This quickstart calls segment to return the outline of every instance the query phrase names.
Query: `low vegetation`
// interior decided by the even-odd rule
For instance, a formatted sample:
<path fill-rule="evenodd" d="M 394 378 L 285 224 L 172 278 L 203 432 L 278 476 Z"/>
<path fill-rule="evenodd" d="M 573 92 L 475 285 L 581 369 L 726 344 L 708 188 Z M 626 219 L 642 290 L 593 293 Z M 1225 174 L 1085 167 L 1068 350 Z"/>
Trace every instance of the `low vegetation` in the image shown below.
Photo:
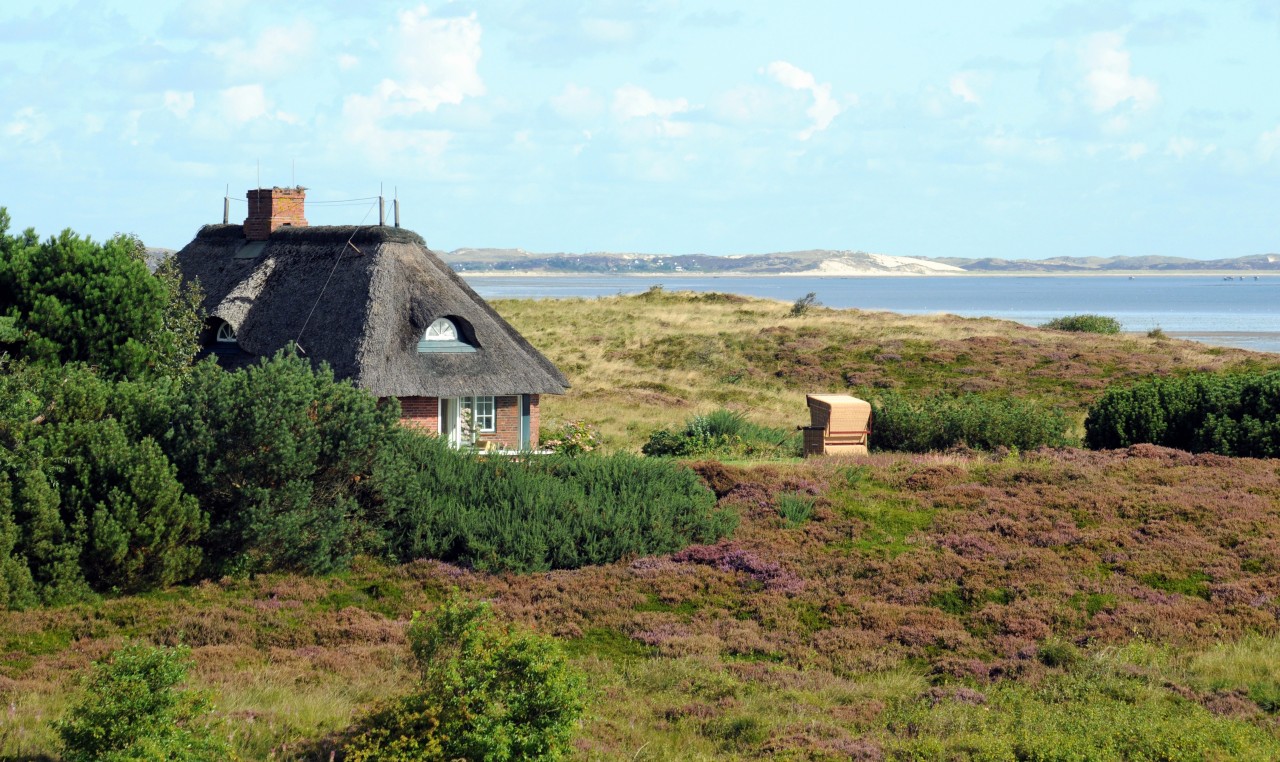
<path fill-rule="evenodd" d="M 657 429 L 679 431 L 687 420 L 725 407 L 760 425 L 789 429 L 809 423 L 803 395 L 813 393 L 849 393 L 870 401 L 890 391 L 908 398 L 977 394 L 1034 402 L 1046 410 L 1061 409 L 1071 423 L 1070 436 L 1081 437 L 1086 410 L 1112 385 L 1128 385 L 1153 376 L 1179 376 L 1197 372 L 1280 370 L 1276 356 L 1159 337 L 1045 331 L 1004 321 L 939 315 L 907 315 L 811 306 L 799 317 L 790 317 L 791 303 L 712 293 L 658 291 L 597 299 L 497 300 L 493 304 L 518 330 L 568 374 L 573 385 L 565 396 L 546 396 L 542 402 L 544 420 L 579 420 L 597 428 L 605 448 L 639 450 Z"/>
<path fill-rule="evenodd" d="M 1079 314 L 1056 318 L 1040 326 L 1044 329 L 1073 332 L 1091 333 L 1109 335 L 1118 334 L 1122 328 L 1119 321 L 1111 317 L 1093 314 Z"/>
<path fill-rule="evenodd" d="M 1061 447 L 1072 443 L 1071 422 L 1060 408 L 1047 409 L 1036 402 L 1006 396 L 960 395 L 953 397 L 932 396 L 910 399 L 895 392 L 878 395 L 873 404 L 874 435 L 871 441 L 875 450 L 926 453 L 961 448 L 988 450 L 1004 447 L 1028 450 L 1040 447 Z"/>
<path fill-rule="evenodd" d="M 426 617 L 415 612 L 406 633 L 420 681 L 413 693 L 393 701 L 360 720 L 344 748 L 347 762 L 431 762 L 449 760 L 557 760 L 564 757 L 584 706 L 583 677 L 569 665 L 557 641 L 519 628 L 498 626 L 487 603 L 470 603 L 454 595 Z"/>
<path fill-rule="evenodd" d="M 656 289 L 636 297 L 497 305 L 572 377 L 572 394 L 544 402 L 552 457 L 478 458 L 396 425 L 396 412 L 287 353 L 239 373 L 169 362 L 185 343 L 149 333 L 129 367 L 97 363 L 93 341 L 63 357 L 56 326 L 12 296 L 17 263 L 74 249 L 81 262 L 105 261 L 104 247 L 67 236 L 45 243 L 0 232 L 0 339 L 7 347 L 0 385 L 0 760 L 153 759 L 786 759 L 1260 760 L 1280 758 L 1280 472 L 1275 461 L 1217 453 L 1272 454 L 1276 358 L 1155 337 L 1048 332 L 990 320 L 897 316 Z M 876 403 L 874 445 L 898 451 L 797 462 L 791 455 L 806 392 L 847 390 Z M 150 331 L 125 309 L 108 313 L 104 333 Z M 1137 442 L 1175 435 L 1206 443 L 1201 454 Z M 186 317 L 182 292 L 160 287 L 156 307 Z M 1064 447 L 1083 431 L 1095 451 Z M 56 298 L 74 316 L 75 288 Z"/>
<path fill-rule="evenodd" d="M 764 426 L 751 422 L 741 413 L 726 409 L 720 409 L 707 414 L 692 417 L 679 429 L 660 429 L 652 433 L 640 450 L 648 456 L 702 457 L 715 457 L 725 459 L 799 457 L 803 444 L 797 431 Z"/>
<path fill-rule="evenodd" d="M 1280 457 L 1280 371 L 1264 374 L 1198 374 L 1177 378 L 1155 379 L 1127 387 L 1109 389 L 1091 409 L 1085 423 L 1086 440 L 1091 448 L 1125 447 L 1137 443 L 1151 443 L 1196 452 L 1207 452 L 1246 457 Z"/>

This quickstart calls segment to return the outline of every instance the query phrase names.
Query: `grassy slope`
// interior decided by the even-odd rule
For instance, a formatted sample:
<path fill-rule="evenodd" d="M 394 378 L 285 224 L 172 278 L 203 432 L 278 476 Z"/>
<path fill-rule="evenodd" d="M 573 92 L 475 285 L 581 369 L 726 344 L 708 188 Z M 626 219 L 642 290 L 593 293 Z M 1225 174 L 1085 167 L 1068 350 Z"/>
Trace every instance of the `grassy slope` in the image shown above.
<path fill-rule="evenodd" d="M 581 418 L 598 425 L 609 446 L 637 449 L 652 429 L 677 423 L 695 413 L 725 406 L 740 410 L 756 421 L 782 427 L 807 423 L 804 393 L 847 392 L 866 398 L 887 387 L 907 392 L 999 392 L 1035 398 L 1068 410 L 1079 418 L 1108 383 L 1131 381 L 1153 374 L 1254 367 L 1280 367 L 1280 358 L 1179 340 L 1042 331 L 1006 321 L 815 308 L 800 318 L 789 317 L 790 304 L 722 294 L 657 293 L 592 300 L 510 300 L 494 302 L 500 312 L 568 375 L 574 387 L 563 397 L 544 397 L 543 420 Z"/>
<path fill-rule="evenodd" d="M 1065 758 L 1074 758 L 1265 759 L 1280 756 L 1274 711 L 1280 707 L 1280 642 L 1276 626 L 1280 588 L 1280 464 L 1139 448 L 1117 453 L 1036 453 L 1010 458 L 878 455 L 863 460 L 698 468 L 744 523 L 730 544 L 670 557 L 526 577 L 481 575 L 426 560 L 393 569 L 366 562 L 348 574 L 320 579 L 288 576 L 214 582 L 164 592 L 41 611 L 0 613 L 0 759 L 39 759 L 56 748 L 46 722 L 60 713 L 87 663 L 129 637 L 192 645 L 199 666 L 193 681 L 217 694 L 220 725 L 247 759 L 329 759 L 324 735 L 340 731 L 362 707 L 408 688 L 403 628 L 411 610 L 430 608 L 450 586 L 495 600 L 502 613 L 564 639 L 595 688 L 595 701 L 578 743 L 582 759 L 840 758 Z M 820 311 L 800 319 L 785 318 L 786 305 L 667 296 L 564 303 L 505 302 L 498 307 L 567 370 L 576 384 L 572 395 L 547 402 L 550 415 L 601 421 L 614 444 L 633 447 L 653 427 L 726 402 L 767 423 L 799 419 L 814 379 L 866 372 L 908 389 L 992 382 L 1020 393 L 1059 399 L 1078 412 L 1105 378 L 1254 363 L 1259 356 L 1174 342 L 1043 333 L 998 322 Z M 779 494 L 814 502 L 813 519 L 790 527 L 777 514 Z M 844 359 L 809 363 L 829 345 Z M 1024 377 L 1013 368 L 1058 370 Z"/>

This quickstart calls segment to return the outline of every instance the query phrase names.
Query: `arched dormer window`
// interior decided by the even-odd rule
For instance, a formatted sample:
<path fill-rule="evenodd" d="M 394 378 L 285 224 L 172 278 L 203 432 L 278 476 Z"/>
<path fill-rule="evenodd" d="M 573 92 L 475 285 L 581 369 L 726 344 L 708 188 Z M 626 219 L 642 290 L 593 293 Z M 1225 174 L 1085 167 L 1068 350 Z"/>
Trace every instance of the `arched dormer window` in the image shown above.
<path fill-rule="evenodd" d="M 455 341 L 459 339 L 457 328 L 453 321 L 447 318 L 437 318 L 426 330 L 423 337 L 423 341 Z"/>
<path fill-rule="evenodd" d="M 228 343 L 235 344 L 237 340 L 234 328 L 228 323 L 223 322 L 218 327 L 215 339 L 217 343 Z"/>
<path fill-rule="evenodd" d="M 467 341 L 464 332 L 460 331 L 457 322 L 447 317 L 442 317 L 434 320 L 427 328 L 418 343 L 417 349 L 418 353 L 451 353 L 472 352 L 476 351 L 476 347 Z"/>

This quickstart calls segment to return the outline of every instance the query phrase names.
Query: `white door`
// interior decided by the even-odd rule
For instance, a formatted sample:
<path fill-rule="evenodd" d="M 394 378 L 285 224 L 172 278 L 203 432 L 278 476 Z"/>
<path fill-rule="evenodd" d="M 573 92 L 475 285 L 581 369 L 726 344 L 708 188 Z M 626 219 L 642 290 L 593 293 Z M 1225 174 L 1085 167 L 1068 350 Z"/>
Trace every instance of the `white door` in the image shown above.
<path fill-rule="evenodd" d="M 439 402 L 439 412 L 440 434 L 448 443 L 456 447 L 460 442 L 460 428 L 458 419 L 459 409 L 458 400 L 453 398 L 441 398 Z"/>

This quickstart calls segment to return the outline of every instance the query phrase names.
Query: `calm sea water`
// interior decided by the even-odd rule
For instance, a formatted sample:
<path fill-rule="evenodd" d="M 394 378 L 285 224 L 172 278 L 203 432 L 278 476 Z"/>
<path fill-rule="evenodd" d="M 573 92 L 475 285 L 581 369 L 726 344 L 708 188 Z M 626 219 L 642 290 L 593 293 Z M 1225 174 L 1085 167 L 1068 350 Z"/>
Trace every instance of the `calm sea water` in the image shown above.
<path fill-rule="evenodd" d="M 473 276 L 467 281 L 484 298 L 557 298 L 639 293 L 658 283 L 670 290 L 714 291 L 791 301 L 813 291 L 825 306 L 919 314 L 946 313 L 969 317 L 988 316 L 1034 325 L 1068 314 L 1095 313 L 1115 317 L 1126 331 L 1147 331 L 1160 326 L 1166 333 L 1212 344 L 1242 347 L 1259 351 L 1280 352 L 1280 276 L 1266 275 L 1225 280 L 1222 276 L 1119 276 L 791 277 L 648 276 Z"/>

